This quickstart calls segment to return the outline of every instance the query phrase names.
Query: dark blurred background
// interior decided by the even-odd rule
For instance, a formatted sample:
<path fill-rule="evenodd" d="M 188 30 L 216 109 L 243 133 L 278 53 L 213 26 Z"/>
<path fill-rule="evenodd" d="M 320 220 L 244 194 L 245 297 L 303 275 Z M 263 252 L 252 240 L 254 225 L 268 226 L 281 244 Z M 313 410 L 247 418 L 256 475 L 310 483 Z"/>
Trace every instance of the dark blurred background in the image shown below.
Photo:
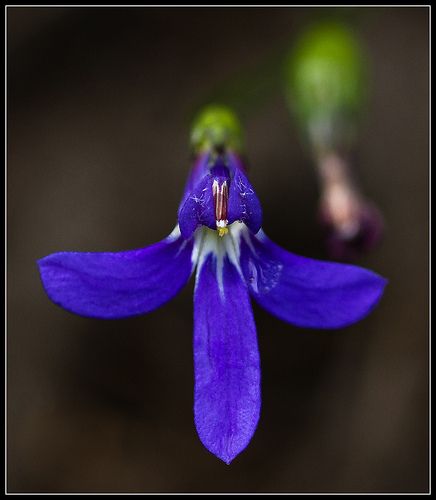
<path fill-rule="evenodd" d="M 7 8 L 8 155 L 7 178 L 8 194 L 8 381 L 8 492 L 423 492 L 428 490 L 428 194 L 429 190 L 428 141 L 428 8 L 311 9 L 307 8 L 11 8 Z M 193 424 L 192 283 L 173 301 L 149 315 L 121 321 L 101 321 L 74 316 L 52 304 L 42 289 L 35 260 L 57 250 L 112 251 L 142 247 L 160 240 L 172 230 L 190 159 L 188 137 L 191 114 L 208 99 L 224 99 L 236 106 L 244 120 L 251 179 L 264 206 L 264 228 L 271 238 L 295 253 L 327 259 L 316 217 L 318 190 L 315 171 L 278 86 L 276 61 L 310 20 L 326 13 L 349 17 L 363 39 L 372 62 L 372 94 L 355 153 L 355 167 L 364 193 L 376 202 L 385 216 L 386 234 L 379 248 L 357 262 L 386 276 L 390 282 L 380 306 L 365 321 L 343 330 L 330 332 L 299 329 L 286 324 L 254 306 L 262 361 L 263 407 L 258 429 L 247 449 L 228 467 L 202 447 Z"/>

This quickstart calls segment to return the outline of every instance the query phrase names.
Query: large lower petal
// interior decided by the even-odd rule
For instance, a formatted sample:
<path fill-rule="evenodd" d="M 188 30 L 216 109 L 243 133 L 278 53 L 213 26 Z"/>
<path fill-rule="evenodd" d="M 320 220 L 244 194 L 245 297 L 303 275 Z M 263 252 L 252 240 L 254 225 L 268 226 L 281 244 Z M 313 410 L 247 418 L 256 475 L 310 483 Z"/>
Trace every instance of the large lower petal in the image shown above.
<path fill-rule="evenodd" d="M 322 261 L 298 256 L 286 251 L 268 239 L 262 231 L 256 236 L 246 236 L 241 238 L 241 266 L 252 295 L 258 303 L 268 311 L 283 320 L 300 327 L 319 328 L 340 328 L 351 324 L 365 317 L 373 309 L 380 299 L 387 281 L 374 272 L 355 266 Z"/>
<path fill-rule="evenodd" d="M 170 236 L 160 242 L 142 249 L 114 253 L 104 252 L 99 253 L 67 252 L 54 253 L 39 260 L 38 264 L 43 285 L 50 299 L 60 306 L 74 313 L 85 316 L 107 319 L 127 317 L 146 313 L 160 306 L 175 296 L 186 283 L 192 273 L 192 242 L 183 240 L 177 228 Z"/>
<path fill-rule="evenodd" d="M 207 449 L 228 464 L 247 446 L 256 428 L 260 411 L 260 365 L 255 326 L 248 291 L 235 266 L 225 256 L 223 261 L 217 260 L 211 253 L 204 262 L 198 275 L 195 293 L 194 361 L 195 365 L 195 423 L 200 438 Z"/>

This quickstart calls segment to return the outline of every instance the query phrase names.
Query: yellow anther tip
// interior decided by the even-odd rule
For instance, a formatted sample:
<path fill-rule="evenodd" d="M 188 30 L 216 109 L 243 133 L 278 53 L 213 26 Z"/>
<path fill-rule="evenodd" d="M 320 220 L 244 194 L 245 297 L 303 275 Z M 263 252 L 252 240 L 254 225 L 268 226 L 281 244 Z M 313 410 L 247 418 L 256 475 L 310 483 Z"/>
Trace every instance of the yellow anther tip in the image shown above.
<path fill-rule="evenodd" d="M 221 238 L 222 237 L 227 234 L 229 230 L 228 229 L 227 227 L 219 227 L 218 229 L 217 227 L 218 234 Z"/>

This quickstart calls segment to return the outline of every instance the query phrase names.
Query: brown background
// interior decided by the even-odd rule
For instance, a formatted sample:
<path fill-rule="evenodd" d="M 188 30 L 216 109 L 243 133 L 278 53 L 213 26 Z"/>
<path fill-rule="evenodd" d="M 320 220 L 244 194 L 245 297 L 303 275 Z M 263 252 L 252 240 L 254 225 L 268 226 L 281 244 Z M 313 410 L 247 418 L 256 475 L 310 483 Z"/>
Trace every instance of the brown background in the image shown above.
<path fill-rule="evenodd" d="M 246 125 L 246 147 L 251 166 L 251 179 L 264 206 L 264 228 L 271 238 L 294 252 L 326 259 L 315 217 L 317 186 L 313 168 L 277 85 L 274 60 L 318 9 L 146 9 L 8 8 L 8 333 L 8 489 L 12 492 L 243 492 L 360 492 L 427 491 L 428 479 L 428 8 L 352 9 L 340 12 L 357 25 L 372 60 L 372 95 L 356 151 L 356 167 L 363 189 L 383 209 L 387 231 L 381 247 L 357 263 L 377 271 L 390 280 L 384 299 L 371 317 L 342 331 L 322 332 L 294 328 L 255 307 L 263 373 L 263 409 L 258 429 L 248 448 L 228 467 L 206 451 L 198 440 L 193 423 L 192 312 L 192 283 L 172 302 L 147 316 L 121 321 L 100 321 L 74 316 L 53 305 L 42 291 L 35 259 L 60 250 L 98 251 L 137 248 L 158 241 L 171 231 L 189 164 L 188 129 L 193 110 L 212 96 L 239 106 Z"/>

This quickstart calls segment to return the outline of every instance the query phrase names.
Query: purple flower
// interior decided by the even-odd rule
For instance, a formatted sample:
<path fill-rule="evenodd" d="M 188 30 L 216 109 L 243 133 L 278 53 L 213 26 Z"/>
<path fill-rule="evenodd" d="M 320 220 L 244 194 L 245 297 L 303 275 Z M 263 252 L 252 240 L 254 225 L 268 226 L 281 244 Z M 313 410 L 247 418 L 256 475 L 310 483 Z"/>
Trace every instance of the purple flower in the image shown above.
<path fill-rule="evenodd" d="M 286 63 L 286 91 L 288 102 L 309 145 L 315 161 L 320 183 L 319 221 L 323 230 L 327 251 L 331 258 L 346 261 L 351 261 L 375 248 L 383 236 L 383 217 L 378 208 L 362 194 L 354 178 L 352 164 L 348 158 L 355 145 L 359 118 L 367 103 L 368 81 L 368 63 L 365 49 L 354 29 L 341 22 L 332 20 L 316 23 L 304 30 L 290 53 Z"/>
<path fill-rule="evenodd" d="M 363 196 L 354 180 L 347 160 L 338 153 L 330 152 L 318 156 L 317 163 L 321 187 L 321 196 L 319 206 L 319 220 L 324 230 L 327 249 L 331 258 L 345 261 L 349 261 L 372 249 L 380 242 L 383 232 L 383 218 L 377 207 Z"/>
<path fill-rule="evenodd" d="M 197 157 L 189 177 L 178 213 L 178 223 L 172 233 L 162 241 L 142 249 L 113 253 L 59 252 L 38 261 L 43 284 L 48 295 L 56 304 L 79 315 L 98 318 L 116 319 L 147 313 L 166 303 L 180 291 L 195 269 L 194 316 L 194 357 L 195 379 L 194 409 L 195 423 L 200 439 L 207 449 L 228 464 L 248 445 L 258 423 L 261 403 L 259 354 L 250 297 L 278 318 L 300 327 L 323 329 L 345 327 L 365 317 L 381 298 L 386 281 L 375 273 L 355 266 L 318 261 L 292 254 L 270 241 L 261 229 L 262 213 L 258 198 L 248 179 L 232 135 L 220 134 L 235 130 L 228 124 L 220 128 L 228 111 L 219 107 L 206 110 L 214 119 L 202 126 L 205 133 L 197 141 Z"/>

